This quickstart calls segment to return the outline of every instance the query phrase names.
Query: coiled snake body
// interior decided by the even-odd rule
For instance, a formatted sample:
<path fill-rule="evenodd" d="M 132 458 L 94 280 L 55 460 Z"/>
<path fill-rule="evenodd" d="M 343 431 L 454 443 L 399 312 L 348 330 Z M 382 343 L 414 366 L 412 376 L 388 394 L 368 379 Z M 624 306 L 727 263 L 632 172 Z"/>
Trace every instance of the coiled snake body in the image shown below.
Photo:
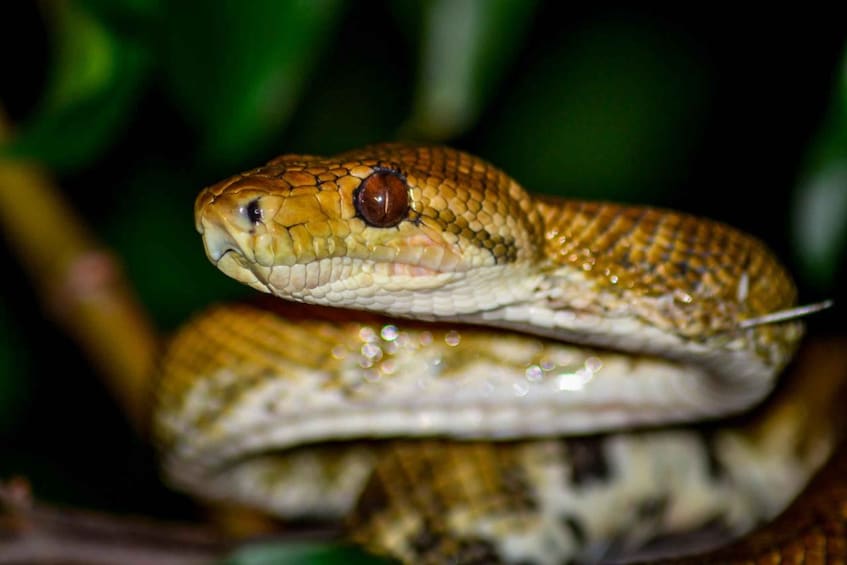
<path fill-rule="evenodd" d="M 706 529 L 738 534 L 782 509 L 832 447 L 832 433 L 798 440 L 797 416 L 769 415 L 756 425 L 626 432 L 620 430 L 713 418 L 747 409 L 768 394 L 803 333 L 794 313 L 795 289 L 788 275 L 762 243 L 728 226 L 670 211 L 531 196 L 503 172 L 477 158 L 448 148 L 385 144 L 333 157 L 285 156 L 207 188 L 198 197 L 194 213 L 209 258 L 226 274 L 257 289 L 297 302 L 369 311 L 332 310 L 288 303 L 218 307 L 176 336 L 164 361 L 155 421 L 166 470 L 174 484 L 205 496 L 246 502 L 289 518 L 349 519 L 351 536 L 374 550 L 412 561 L 451 557 L 477 562 L 591 560 L 627 552 L 656 539 Z"/>

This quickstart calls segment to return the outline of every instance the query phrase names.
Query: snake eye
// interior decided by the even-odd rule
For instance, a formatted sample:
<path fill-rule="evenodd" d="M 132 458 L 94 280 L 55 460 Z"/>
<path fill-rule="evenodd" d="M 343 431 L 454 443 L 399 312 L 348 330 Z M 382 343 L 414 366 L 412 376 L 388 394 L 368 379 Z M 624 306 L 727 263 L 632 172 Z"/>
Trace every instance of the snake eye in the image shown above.
<path fill-rule="evenodd" d="M 354 204 L 360 216 L 369 224 L 376 227 L 391 227 L 396 225 L 406 218 L 409 210 L 409 199 L 408 188 L 405 181 L 399 174 L 389 171 L 378 171 L 365 178 L 354 194 Z"/>
<path fill-rule="evenodd" d="M 262 209 L 259 204 L 259 199 L 257 198 L 250 201 L 244 208 L 244 213 L 252 224 L 254 225 L 262 221 L 263 217 Z"/>

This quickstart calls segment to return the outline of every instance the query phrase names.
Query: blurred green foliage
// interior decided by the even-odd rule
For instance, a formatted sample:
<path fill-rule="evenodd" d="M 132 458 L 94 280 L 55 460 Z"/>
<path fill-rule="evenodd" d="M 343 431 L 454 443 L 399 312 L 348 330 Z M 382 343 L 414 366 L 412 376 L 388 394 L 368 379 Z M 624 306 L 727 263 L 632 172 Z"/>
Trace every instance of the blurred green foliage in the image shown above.
<path fill-rule="evenodd" d="M 532 87 L 510 88 L 506 104 L 511 111 L 500 114 L 487 128 L 497 133 L 489 136 L 482 143 L 488 156 L 534 190 L 557 194 L 579 197 L 647 202 L 659 199 L 672 180 L 683 176 L 705 116 L 703 110 L 710 94 L 708 68 L 683 37 L 670 35 L 648 25 L 635 26 L 630 22 L 612 20 L 575 32 L 555 50 L 529 63 L 521 82 Z M 520 144 L 504 144 L 501 139 L 521 140 Z"/>
<path fill-rule="evenodd" d="M 510 65 L 517 57 L 517 49 L 527 31 L 537 2 L 533 0 L 434 0 L 427 2 L 402 2 L 393 4 L 397 13 L 408 28 L 421 27 L 419 42 L 419 69 L 412 113 L 403 130 L 409 135 L 435 141 L 452 138 L 472 126 L 478 118 L 486 102 L 493 95 Z"/>
<path fill-rule="evenodd" d="M 847 38 L 836 32 L 829 43 L 795 42 L 780 48 L 781 31 L 760 23 L 761 13 L 688 17 L 672 12 L 660 17 L 632 9 L 569 8 L 563 16 L 557 3 L 515 0 L 403 0 L 376 2 L 333 0 L 179 0 L 50 0 L 41 3 L 40 21 L 48 46 L 48 66 L 37 102 L 16 116 L 18 134 L 0 153 L 36 158 L 56 172 L 73 203 L 120 258 L 155 321 L 166 333 L 203 306 L 249 292 L 208 266 L 191 219 L 193 197 L 202 186 L 282 152 L 331 153 L 367 143 L 398 138 L 445 142 L 473 151 L 498 164 L 531 190 L 574 196 L 678 206 L 740 225 L 762 236 L 784 256 L 794 251 L 792 266 L 810 300 L 844 296 L 847 236 L 847 63 L 828 69 L 816 49 L 838 52 Z M 44 343 L 47 324 L 27 302 L 35 300 L 18 279 L 4 281 L 0 322 L 0 438 L 10 438 L 6 453 L 56 440 L 54 421 L 71 422 L 64 434 L 97 439 L 40 451 L 37 469 L 71 485 L 90 480 L 131 507 L 157 511 L 174 500 L 149 493 L 159 485 L 131 489 L 102 471 L 119 458 L 138 475 L 154 467 L 127 452 L 127 430 L 102 430 L 103 410 L 83 410 L 95 423 L 86 423 L 76 406 L 108 400 L 65 379 L 50 379 L 49 363 L 23 351 L 70 351 L 55 335 Z M 311 551 L 315 548 L 264 548 L 233 557 L 236 563 L 277 562 L 280 551 Z M 34 473 L 33 468 L 12 464 L 22 458 L 0 458 L 0 473 Z M 830 96 L 826 73 L 838 73 L 835 94 Z M 802 75 L 810 60 L 818 63 L 818 75 Z M 11 98 L 25 80 L 0 92 Z M 817 21 L 807 38 L 824 36 Z M 830 99 L 828 114 L 811 108 Z M 790 59 L 806 45 L 809 56 Z"/>
<path fill-rule="evenodd" d="M 235 552 L 222 562 L 222 565 L 269 565 L 289 563 L 293 564 L 318 563 L 325 565 L 360 565 L 369 564 L 378 565 L 390 562 L 367 554 L 360 549 L 348 545 L 321 543 L 292 543 L 270 542 L 263 544 L 256 544 L 248 546 Z"/>
<path fill-rule="evenodd" d="M 37 158 L 57 170 L 70 170 L 82 167 L 100 157 L 131 118 L 133 105 L 140 96 L 144 78 L 149 68 L 150 53 L 137 40 L 111 28 L 81 3 L 54 2 L 46 14 L 51 33 L 53 56 L 47 87 L 38 110 L 24 123 L 20 133 L 3 152 L 11 155 Z"/>
<path fill-rule="evenodd" d="M 285 126 L 301 97 L 305 83 L 314 71 L 316 60 L 331 46 L 342 8 L 341 0 L 299 0 L 284 2 L 273 0 L 253 0 L 249 2 L 230 0 L 217 3 L 215 9 L 208 9 L 203 2 L 180 2 L 172 5 L 163 21 L 164 50 L 161 57 L 170 92 L 186 117 L 199 132 L 202 158 L 235 162 L 251 157 L 266 146 L 268 140 Z"/>
<path fill-rule="evenodd" d="M 791 227 L 795 236 L 792 240 L 793 250 L 806 282 L 824 293 L 835 286 L 837 275 L 847 269 L 847 187 L 847 52 L 840 64 L 840 70 L 835 92 L 819 134 L 811 145 L 802 179 L 795 192 Z"/>

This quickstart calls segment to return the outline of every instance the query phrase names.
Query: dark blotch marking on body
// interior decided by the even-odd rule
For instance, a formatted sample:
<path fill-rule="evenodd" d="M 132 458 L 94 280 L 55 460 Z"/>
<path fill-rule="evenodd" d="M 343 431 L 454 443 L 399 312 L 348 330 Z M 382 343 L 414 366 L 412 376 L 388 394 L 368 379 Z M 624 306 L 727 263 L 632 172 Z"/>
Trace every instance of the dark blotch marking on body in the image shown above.
<path fill-rule="evenodd" d="M 372 479 L 367 484 L 361 495 L 359 496 L 358 503 L 354 512 L 355 521 L 367 522 L 391 506 L 391 502 L 390 495 L 386 490 L 381 481 Z"/>
<path fill-rule="evenodd" d="M 718 447 L 716 444 L 715 434 L 708 432 L 703 432 L 702 438 L 702 442 L 704 446 L 704 454 L 706 458 L 707 471 L 710 478 L 717 480 L 726 476 L 727 471 L 724 465 L 718 455 Z"/>
<path fill-rule="evenodd" d="M 421 528 L 414 537 L 409 540 L 410 547 L 415 554 L 415 561 L 423 563 L 451 563 L 471 565 L 498 564 L 503 562 L 492 543 L 482 538 L 470 537 L 455 537 L 428 521 Z"/>
<path fill-rule="evenodd" d="M 639 503 L 636 511 L 639 519 L 648 520 L 658 520 L 665 512 L 669 503 L 667 496 L 661 496 L 650 497 L 643 500 Z"/>
<path fill-rule="evenodd" d="M 647 561 L 651 562 L 680 555 L 680 548 L 685 548 L 686 553 L 695 553 L 705 551 L 726 542 L 733 537 L 732 529 L 728 527 L 722 514 L 707 520 L 691 530 L 678 532 L 673 534 L 660 535 L 650 540 L 634 554 L 622 547 L 609 550 L 609 555 L 626 554 L 628 560 L 637 561 Z"/>
<path fill-rule="evenodd" d="M 520 468 L 508 467 L 501 472 L 500 477 L 503 489 L 508 495 L 510 501 L 515 501 L 519 509 L 523 511 L 535 511 L 538 507 L 537 501 L 533 495 L 533 490 L 529 485 L 526 477 Z"/>
<path fill-rule="evenodd" d="M 561 522 L 572 535 L 574 540 L 579 547 L 583 547 L 587 541 L 587 536 L 584 528 L 578 518 L 572 515 L 566 515 L 561 518 Z"/>
<path fill-rule="evenodd" d="M 574 485 L 581 486 L 592 482 L 609 480 L 611 473 L 605 452 L 604 438 L 598 436 L 567 438 L 563 440 L 566 446 L 568 459 L 571 470 L 571 479 Z"/>

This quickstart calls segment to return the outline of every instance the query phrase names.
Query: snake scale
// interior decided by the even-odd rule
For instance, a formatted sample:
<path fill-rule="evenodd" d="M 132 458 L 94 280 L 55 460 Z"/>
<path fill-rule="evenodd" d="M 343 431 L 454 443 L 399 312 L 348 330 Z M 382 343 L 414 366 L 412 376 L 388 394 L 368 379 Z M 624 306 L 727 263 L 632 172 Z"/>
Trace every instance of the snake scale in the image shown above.
<path fill-rule="evenodd" d="M 808 378 L 794 377 L 774 396 L 788 398 L 743 420 L 715 421 L 753 407 L 771 392 L 804 333 L 791 278 L 763 243 L 729 226 L 673 211 L 530 195 L 504 172 L 472 155 L 442 147 L 384 143 L 332 157 L 288 155 L 205 188 L 195 202 L 195 219 L 209 259 L 226 274 L 258 290 L 290 300 L 219 306 L 200 315 L 174 337 L 162 363 L 154 425 L 166 473 L 173 485 L 204 497 L 252 505 L 287 519 L 343 521 L 350 537 L 373 551 L 411 562 L 558 562 L 650 557 L 703 549 L 746 531 L 781 512 L 832 450 L 837 437 L 835 424 L 814 424 L 807 411 L 834 416 L 839 390 L 834 383 L 809 392 Z M 713 422 L 699 429 L 680 425 L 705 419 Z"/>

